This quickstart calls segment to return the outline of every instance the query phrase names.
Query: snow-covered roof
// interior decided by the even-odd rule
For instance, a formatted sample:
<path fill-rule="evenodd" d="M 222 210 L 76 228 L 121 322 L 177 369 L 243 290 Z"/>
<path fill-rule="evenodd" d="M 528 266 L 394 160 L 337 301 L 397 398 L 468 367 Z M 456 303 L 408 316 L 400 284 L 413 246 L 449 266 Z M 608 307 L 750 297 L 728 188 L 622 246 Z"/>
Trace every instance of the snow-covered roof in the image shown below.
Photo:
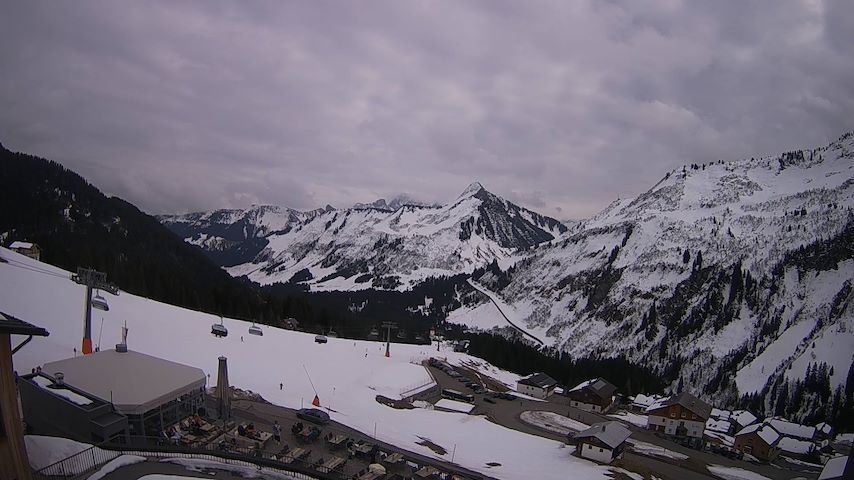
<path fill-rule="evenodd" d="M 825 422 L 821 422 L 815 426 L 817 430 L 818 431 L 826 435 L 830 435 L 832 432 L 832 426 Z"/>
<path fill-rule="evenodd" d="M 56 395 L 64 398 L 80 406 L 86 406 L 95 403 L 95 401 L 91 399 L 70 390 L 57 385 L 51 380 L 41 375 L 37 375 L 29 379 L 34 383 L 40 387 Z"/>
<path fill-rule="evenodd" d="M 592 438 L 596 438 L 613 449 L 616 448 L 631 436 L 631 431 L 618 422 L 611 421 L 594 424 L 589 428 L 574 435 L 574 439 Z"/>
<path fill-rule="evenodd" d="M 594 378 L 581 383 L 572 388 L 570 392 L 579 391 L 586 388 L 601 398 L 610 398 L 616 392 L 617 388 L 612 384 L 602 378 Z"/>
<path fill-rule="evenodd" d="M 743 429 L 736 433 L 736 437 L 752 433 L 756 433 L 767 445 L 774 445 L 781 437 L 780 433 L 771 426 L 767 424 L 753 424 Z"/>
<path fill-rule="evenodd" d="M 728 410 L 724 410 L 716 408 L 712 408 L 710 416 L 713 418 L 724 419 L 728 419 L 731 415 L 733 413 Z"/>
<path fill-rule="evenodd" d="M 807 454 L 814 448 L 812 442 L 797 439 L 789 437 L 782 437 L 778 443 L 779 448 L 784 451 L 797 454 Z"/>
<path fill-rule="evenodd" d="M 708 431 L 726 433 L 728 433 L 731 425 L 730 420 L 726 418 L 710 418 L 705 425 L 705 429 Z"/>
<path fill-rule="evenodd" d="M 528 377 L 520 379 L 518 383 L 534 386 L 541 388 L 551 388 L 557 386 L 557 381 L 551 377 L 544 373 L 535 373 Z"/>
<path fill-rule="evenodd" d="M 651 395 L 640 394 L 629 398 L 634 406 L 642 408 L 646 408 L 663 399 L 664 397 L 655 394 Z"/>
<path fill-rule="evenodd" d="M 825 464 L 817 480 L 831 480 L 842 479 L 845 471 L 848 460 L 848 456 L 838 456 L 828 460 Z"/>
<path fill-rule="evenodd" d="M 750 412 L 746 410 L 737 410 L 732 412 L 731 418 L 736 421 L 739 426 L 747 426 L 752 424 L 757 421 L 757 417 Z"/>
<path fill-rule="evenodd" d="M 32 249 L 34 244 L 30 242 L 16 241 L 11 244 L 9 248 L 12 249 Z"/>
<path fill-rule="evenodd" d="M 673 395 L 670 397 L 655 403 L 646 409 L 648 413 L 658 409 L 672 405 L 678 404 L 700 417 L 704 419 L 708 419 L 711 413 L 712 407 L 708 404 L 687 391 L 684 391 L 679 394 Z"/>
<path fill-rule="evenodd" d="M 75 357 L 45 364 L 42 372 L 52 376 L 59 372 L 63 373 L 66 383 L 103 400 L 112 401 L 118 411 L 125 414 L 140 414 L 194 390 L 205 387 L 206 377 L 201 369 L 132 351 L 120 353 L 110 349 L 88 355 Z"/>
<path fill-rule="evenodd" d="M 783 419 L 774 417 L 766 419 L 765 422 L 771 425 L 779 432 L 784 435 L 791 437 L 805 439 L 812 439 L 815 435 L 816 429 L 815 427 L 803 425 L 787 421 Z"/>

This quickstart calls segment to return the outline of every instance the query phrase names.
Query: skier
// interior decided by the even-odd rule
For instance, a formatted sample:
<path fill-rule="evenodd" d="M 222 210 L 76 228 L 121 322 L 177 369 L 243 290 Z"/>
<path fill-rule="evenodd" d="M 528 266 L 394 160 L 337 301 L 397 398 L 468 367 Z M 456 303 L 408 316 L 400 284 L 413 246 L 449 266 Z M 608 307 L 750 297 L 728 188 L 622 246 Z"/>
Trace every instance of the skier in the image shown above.
<path fill-rule="evenodd" d="M 280 383 L 280 391 L 283 390 L 283 383 Z"/>

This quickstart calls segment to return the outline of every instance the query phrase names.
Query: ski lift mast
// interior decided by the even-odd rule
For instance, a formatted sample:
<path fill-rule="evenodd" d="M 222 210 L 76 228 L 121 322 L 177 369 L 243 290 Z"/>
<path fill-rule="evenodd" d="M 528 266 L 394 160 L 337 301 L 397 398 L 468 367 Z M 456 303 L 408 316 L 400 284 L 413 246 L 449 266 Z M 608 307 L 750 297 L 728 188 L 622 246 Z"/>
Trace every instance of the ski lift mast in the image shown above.
<path fill-rule="evenodd" d="M 105 291 L 114 295 L 119 295 L 119 290 L 118 286 L 108 282 L 106 273 L 101 272 L 91 269 L 78 267 L 76 274 L 72 275 L 72 280 L 76 283 L 81 284 L 86 286 L 85 298 L 84 321 L 83 337 L 81 350 L 83 354 L 92 354 L 91 326 L 91 316 L 93 304 L 92 293 L 93 288 Z M 106 303 L 101 296 L 100 300 L 106 305 Z M 99 308 L 103 305 L 99 304 Z"/>

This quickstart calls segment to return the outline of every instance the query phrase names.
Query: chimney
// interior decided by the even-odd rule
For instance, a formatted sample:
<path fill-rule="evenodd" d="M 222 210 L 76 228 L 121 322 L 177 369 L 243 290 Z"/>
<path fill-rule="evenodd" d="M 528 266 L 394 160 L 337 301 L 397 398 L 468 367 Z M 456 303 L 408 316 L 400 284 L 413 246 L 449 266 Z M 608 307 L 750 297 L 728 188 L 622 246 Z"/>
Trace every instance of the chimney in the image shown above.
<path fill-rule="evenodd" d="M 54 374 L 54 380 L 56 385 L 60 386 L 64 385 L 64 375 L 62 372 L 58 372 Z"/>
<path fill-rule="evenodd" d="M 127 346 L 127 335 L 129 330 L 126 325 L 126 320 L 125 324 L 122 328 L 122 339 L 121 343 L 117 344 L 114 351 L 121 353 L 125 353 L 128 351 Z"/>
<path fill-rule="evenodd" d="M 217 407 L 219 420 L 220 419 L 225 421 L 230 419 L 231 415 L 230 404 L 230 393 L 227 369 L 227 358 L 223 356 L 218 357 L 219 362 L 218 367 L 217 390 Z"/>

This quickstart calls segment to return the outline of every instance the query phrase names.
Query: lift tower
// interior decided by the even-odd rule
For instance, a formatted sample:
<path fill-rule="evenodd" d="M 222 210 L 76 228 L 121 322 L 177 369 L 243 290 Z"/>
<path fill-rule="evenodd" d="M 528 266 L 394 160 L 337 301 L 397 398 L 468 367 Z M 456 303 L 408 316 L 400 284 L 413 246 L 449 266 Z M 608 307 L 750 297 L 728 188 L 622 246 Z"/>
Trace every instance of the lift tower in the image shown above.
<path fill-rule="evenodd" d="M 72 281 L 86 286 L 86 290 L 84 316 L 84 324 L 82 346 L 82 354 L 92 354 L 91 327 L 91 313 L 93 304 L 92 297 L 92 292 L 93 288 L 105 291 L 114 295 L 118 295 L 119 290 L 116 285 L 107 282 L 107 274 L 96 270 L 78 267 L 76 274 L 72 275 Z"/>

